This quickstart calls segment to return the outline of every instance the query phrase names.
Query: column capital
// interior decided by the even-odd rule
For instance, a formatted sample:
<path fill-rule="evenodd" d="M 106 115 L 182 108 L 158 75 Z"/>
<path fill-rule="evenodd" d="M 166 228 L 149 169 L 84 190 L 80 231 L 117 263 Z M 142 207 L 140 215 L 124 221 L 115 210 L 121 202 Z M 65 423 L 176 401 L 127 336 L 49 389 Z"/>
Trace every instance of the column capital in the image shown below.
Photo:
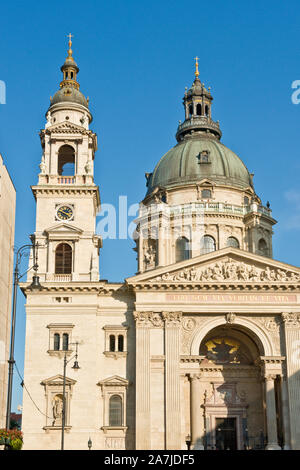
<path fill-rule="evenodd" d="M 182 312 L 171 312 L 163 311 L 162 313 L 162 317 L 165 322 L 165 326 L 180 326 L 182 319 Z"/>
<path fill-rule="evenodd" d="M 134 311 L 133 314 L 136 324 L 136 326 L 141 327 L 147 327 L 150 325 L 149 318 L 149 313 L 151 312 Z"/>
<path fill-rule="evenodd" d="M 296 328 L 300 328 L 300 313 L 295 312 L 282 312 L 281 315 L 281 319 L 286 328 L 290 328 L 294 329 Z"/>
<path fill-rule="evenodd" d="M 276 380 L 277 376 L 277 374 L 267 374 L 264 376 L 264 380 L 267 382 L 274 382 Z"/>
<path fill-rule="evenodd" d="M 204 375 L 201 373 L 196 372 L 198 373 L 189 373 L 188 375 L 189 379 L 191 382 L 195 381 L 199 381 L 199 379 Z"/>
<path fill-rule="evenodd" d="M 163 327 L 163 321 L 162 312 L 144 311 L 145 312 L 138 311 L 134 311 L 133 314 L 137 326 L 142 327 L 140 326 L 147 327 Z"/>

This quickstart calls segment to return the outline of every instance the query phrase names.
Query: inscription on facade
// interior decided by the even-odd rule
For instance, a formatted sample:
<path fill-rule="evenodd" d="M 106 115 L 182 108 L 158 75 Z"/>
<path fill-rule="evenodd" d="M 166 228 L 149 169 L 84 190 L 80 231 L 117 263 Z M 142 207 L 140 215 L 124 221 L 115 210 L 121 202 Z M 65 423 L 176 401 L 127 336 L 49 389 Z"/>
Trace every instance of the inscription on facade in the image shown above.
<path fill-rule="evenodd" d="M 106 438 L 105 441 L 105 449 L 115 449 L 124 450 L 125 448 L 125 443 L 124 438 Z"/>
<path fill-rule="evenodd" d="M 245 303 L 262 303 L 285 304 L 298 303 L 297 295 L 273 294 L 165 294 L 166 301 L 175 302 L 190 302 L 213 303 L 238 303 L 236 304 Z"/>

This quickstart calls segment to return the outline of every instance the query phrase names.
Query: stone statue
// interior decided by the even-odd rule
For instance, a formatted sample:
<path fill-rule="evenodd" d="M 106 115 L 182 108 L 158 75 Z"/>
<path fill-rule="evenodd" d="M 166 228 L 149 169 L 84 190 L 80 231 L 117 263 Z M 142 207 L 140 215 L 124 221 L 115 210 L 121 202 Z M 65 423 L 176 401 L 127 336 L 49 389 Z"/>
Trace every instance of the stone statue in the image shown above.
<path fill-rule="evenodd" d="M 87 175 L 91 175 L 92 173 L 92 162 L 89 160 L 88 159 L 85 166 L 85 170 Z"/>
<path fill-rule="evenodd" d="M 41 171 L 41 174 L 45 174 L 46 168 L 46 166 L 44 157 L 43 155 L 41 162 L 39 166 Z"/>
<path fill-rule="evenodd" d="M 51 126 L 52 122 L 51 114 L 49 110 L 46 116 L 47 121 L 45 127 L 46 128 L 50 126 Z"/>
<path fill-rule="evenodd" d="M 144 256 L 144 260 L 146 265 L 146 267 L 150 267 L 154 265 L 155 264 L 155 260 L 156 254 L 155 249 L 151 245 L 147 250 Z"/>
<path fill-rule="evenodd" d="M 54 397 L 53 404 L 53 418 L 54 416 L 53 426 L 57 425 L 56 426 L 61 424 L 62 423 L 63 405 L 63 401 L 62 397 L 57 395 L 57 396 Z"/>

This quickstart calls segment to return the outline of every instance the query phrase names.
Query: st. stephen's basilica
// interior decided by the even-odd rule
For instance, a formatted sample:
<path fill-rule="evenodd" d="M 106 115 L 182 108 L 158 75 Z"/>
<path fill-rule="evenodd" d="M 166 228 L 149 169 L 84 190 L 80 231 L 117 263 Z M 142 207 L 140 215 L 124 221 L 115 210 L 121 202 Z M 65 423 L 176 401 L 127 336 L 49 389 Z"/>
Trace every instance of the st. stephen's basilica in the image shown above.
<path fill-rule="evenodd" d="M 50 100 L 45 128 L 40 131 L 42 153 L 38 182 L 31 188 L 36 202 L 36 239 L 39 244 L 38 275 L 42 288 L 39 292 L 30 288 L 32 273 L 21 286 L 26 297 L 26 341 L 24 381 L 39 410 L 24 392 L 23 415 L 24 449 L 59 449 L 63 425 L 65 449 L 86 449 L 89 438 L 95 449 L 294 449 L 300 449 L 300 269 L 272 259 L 273 218 L 269 203 L 265 208 L 255 191 L 253 177 L 239 157 L 222 143 L 219 122 L 212 119 L 212 94 L 200 80 L 197 60 L 193 85 L 183 93 L 184 121 L 179 123 L 176 134 L 177 144 L 161 158 L 152 173 L 146 173 L 147 190 L 136 221 L 137 274 L 117 284 L 99 279 L 99 252 L 102 247 L 101 235 L 96 234 L 96 217 L 100 207 L 99 189 L 94 180 L 94 163 L 97 147 L 97 135 L 89 128 L 92 120 L 88 101 L 80 90 L 77 76 L 79 69 L 73 57 L 70 40 L 67 59 L 61 68 L 63 76 L 59 89 Z M 63 381 L 63 359 L 70 360 L 66 368 L 65 387 Z M 71 359 L 77 350 L 80 369 Z M 63 416 L 63 396 L 66 410 Z"/>

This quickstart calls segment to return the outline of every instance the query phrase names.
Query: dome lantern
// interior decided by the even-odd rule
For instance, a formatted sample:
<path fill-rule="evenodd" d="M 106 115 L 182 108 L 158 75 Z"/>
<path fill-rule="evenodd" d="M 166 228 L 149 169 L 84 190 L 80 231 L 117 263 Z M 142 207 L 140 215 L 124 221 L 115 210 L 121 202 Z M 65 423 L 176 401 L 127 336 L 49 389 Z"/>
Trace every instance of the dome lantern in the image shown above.
<path fill-rule="evenodd" d="M 179 143 L 185 136 L 195 132 L 200 133 L 206 133 L 220 140 L 222 134 L 218 122 L 214 122 L 211 118 L 211 106 L 213 98 L 210 92 L 210 86 L 207 90 L 199 78 L 199 71 L 198 56 L 195 59 L 195 78 L 193 84 L 189 90 L 186 89 L 183 99 L 183 103 L 185 110 L 185 121 L 179 124 L 176 135 L 176 138 Z"/>

